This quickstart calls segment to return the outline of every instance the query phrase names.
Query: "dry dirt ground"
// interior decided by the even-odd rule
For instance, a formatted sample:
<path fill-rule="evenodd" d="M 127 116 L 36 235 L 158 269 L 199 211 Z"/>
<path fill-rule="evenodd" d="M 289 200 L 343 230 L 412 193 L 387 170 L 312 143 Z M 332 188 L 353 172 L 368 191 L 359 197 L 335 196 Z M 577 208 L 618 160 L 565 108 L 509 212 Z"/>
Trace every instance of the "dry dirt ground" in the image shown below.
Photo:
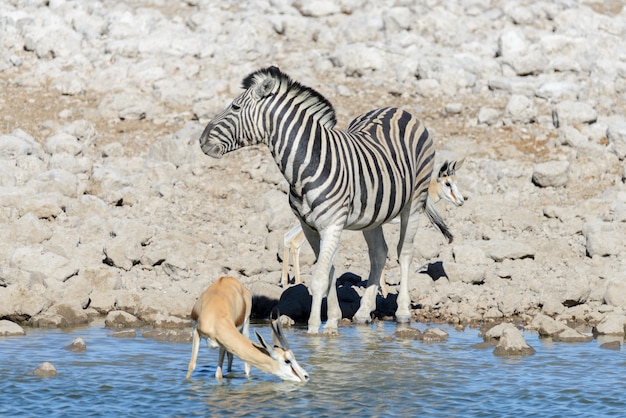
<path fill-rule="evenodd" d="M 541 162 L 557 158 L 567 150 L 553 145 L 559 133 L 554 129 L 536 124 L 516 124 L 501 126 L 484 126 L 469 122 L 475 119 L 480 107 L 486 105 L 503 111 L 507 103 L 507 96 L 475 95 L 455 98 L 453 103 L 461 103 L 463 110 L 461 114 L 447 114 L 446 107 L 452 100 L 437 98 L 423 98 L 414 93 L 408 94 L 372 87 L 366 89 L 367 79 L 347 79 L 350 90 L 358 92 L 358 101 L 353 97 L 331 96 L 324 85 L 310 86 L 326 96 L 334 105 L 338 118 L 338 127 L 345 128 L 354 117 L 372 108 L 387 106 L 404 107 L 417 112 L 433 135 L 437 148 L 442 148 L 443 143 L 452 138 L 469 141 L 471 148 L 456 150 L 459 154 L 501 160 L 513 160 L 531 162 Z M 189 109 L 167 109 L 167 113 L 177 115 L 160 124 L 145 120 L 112 120 L 99 117 L 98 109 L 101 99 L 97 93 L 88 93 L 72 96 L 64 95 L 48 86 L 26 86 L 15 83 L 9 75 L 0 73 L 0 84 L 2 91 L 0 98 L 0 133 L 9 133 L 18 128 L 30 134 L 41 144 L 55 132 L 55 128 L 69 121 L 58 116 L 62 110 L 71 110 L 72 120 L 86 119 L 95 124 L 99 136 L 96 146 L 100 147 L 112 142 L 120 142 L 127 156 L 142 154 L 160 137 L 174 132 L 191 122 L 204 123 L 208 121 L 197 121 L 191 111 L 193 97 L 189 97 Z M 596 196 L 611 185 L 608 180 L 611 176 L 607 175 L 607 184 L 589 183 L 583 178 L 570 180 L 562 198 L 571 202 Z M 538 114 L 549 115 L 551 111 L 549 103 L 538 108 Z M 626 114 L 626 102 L 618 104 Z"/>

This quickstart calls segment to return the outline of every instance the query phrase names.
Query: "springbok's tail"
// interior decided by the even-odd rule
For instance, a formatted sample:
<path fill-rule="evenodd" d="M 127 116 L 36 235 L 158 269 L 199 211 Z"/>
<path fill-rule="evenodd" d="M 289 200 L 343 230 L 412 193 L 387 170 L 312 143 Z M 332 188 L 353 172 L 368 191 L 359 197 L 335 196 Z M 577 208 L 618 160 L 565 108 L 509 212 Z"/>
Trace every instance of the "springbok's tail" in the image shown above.
<path fill-rule="evenodd" d="M 452 235 L 444 221 L 439 214 L 430 197 L 427 197 L 425 207 L 425 212 L 428 218 L 433 225 L 435 225 L 448 240 L 449 243 L 452 243 L 453 239 L 453 235 Z"/>

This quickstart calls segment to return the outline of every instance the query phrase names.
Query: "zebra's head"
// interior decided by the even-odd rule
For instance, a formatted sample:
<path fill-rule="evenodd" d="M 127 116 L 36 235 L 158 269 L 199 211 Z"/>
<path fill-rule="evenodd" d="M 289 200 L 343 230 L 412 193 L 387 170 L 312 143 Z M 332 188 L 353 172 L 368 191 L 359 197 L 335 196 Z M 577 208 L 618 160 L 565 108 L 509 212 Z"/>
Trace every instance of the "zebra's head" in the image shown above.
<path fill-rule="evenodd" d="M 211 157 L 218 158 L 227 153 L 246 146 L 267 142 L 268 136 L 263 117 L 265 107 L 270 103 L 275 91 L 279 86 L 281 78 L 287 77 L 276 67 L 269 67 L 255 72 L 247 76 L 243 81 L 242 86 L 244 90 L 224 111 L 213 119 L 205 128 L 199 140 L 202 151 Z"/>

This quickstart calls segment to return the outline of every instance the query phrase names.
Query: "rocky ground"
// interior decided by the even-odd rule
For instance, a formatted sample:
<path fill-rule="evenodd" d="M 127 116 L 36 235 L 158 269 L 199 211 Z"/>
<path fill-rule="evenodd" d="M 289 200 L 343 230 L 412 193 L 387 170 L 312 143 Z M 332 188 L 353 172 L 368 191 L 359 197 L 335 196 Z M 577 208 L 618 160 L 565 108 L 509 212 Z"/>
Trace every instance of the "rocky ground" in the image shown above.
<path fill-rule="evenodd" d="M 257 315 L 265 315 L 284 290 L 279 286 L 283 235 L 297 221 L 287 205 L 286 185 L 265 147 L 242 150 L 215 161 L 203 155 L 196 142 L 205 124 L 237 94 L 243 77 L 257 68 L 274 65 L 327 97 L 335 105 L 340 127 L 370 108 L 392 105 L 405 108 L 423 118 L 437 145 L 437 161 L 466 157 L 457 181 L 468 201 L 459 209 L 440 201 L 438 207 L 456 238 L 451 245 L 425 220 L 418 236 L 410 287 L 416 320 L 470 324 L 512 321 L 555 337 L 587 338 L 564 324 L 591 324 L 597 334 L 623 335 L 626 322 L 626 183 L 626 10 L 621 2 L 608 0 L 555 1 L 368 1 L 284 0 L 236 2 L 142 0 L 137 2 L 8 0 L 0 6 L 0 318 L 39 328 L 71 326 L 107 314 L 112 324 L 133 322 L 161 327 L 187 326 L 193 301 L 212 280 L 227 273 L 239 278 L 255 292 Z M 338 274 L 368 275 L 367 249 L 360 234 L 346 231 L 335 263 Z M 393 294 L 399 275 L 395 252 L 399 226 L 391 224 L 384 230 L 391 250 L 385 276 Z M 305 282 L 314 258 L 307 246 L 301 254 Z"/>

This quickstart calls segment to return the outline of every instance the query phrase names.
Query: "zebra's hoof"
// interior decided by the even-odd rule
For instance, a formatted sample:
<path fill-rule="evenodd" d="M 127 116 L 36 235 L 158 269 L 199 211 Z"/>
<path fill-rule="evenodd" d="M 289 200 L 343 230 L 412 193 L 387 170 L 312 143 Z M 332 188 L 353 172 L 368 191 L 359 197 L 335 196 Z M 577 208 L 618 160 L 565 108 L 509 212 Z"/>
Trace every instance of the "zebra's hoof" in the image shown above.
<path fill-rule="evenodd" d="M 367 324 L 371 323 L 371 318 L 369 315 L 365 317 L 361 316 L 354 316 L 353 319 L 354 323 L 357 324 Z"/>
<path fill-rule="evenodd" d="M 396 315 L 396 322 L 400 324 L 403 324 L 410 323 L 411 316 L 410 315 Z"/>

